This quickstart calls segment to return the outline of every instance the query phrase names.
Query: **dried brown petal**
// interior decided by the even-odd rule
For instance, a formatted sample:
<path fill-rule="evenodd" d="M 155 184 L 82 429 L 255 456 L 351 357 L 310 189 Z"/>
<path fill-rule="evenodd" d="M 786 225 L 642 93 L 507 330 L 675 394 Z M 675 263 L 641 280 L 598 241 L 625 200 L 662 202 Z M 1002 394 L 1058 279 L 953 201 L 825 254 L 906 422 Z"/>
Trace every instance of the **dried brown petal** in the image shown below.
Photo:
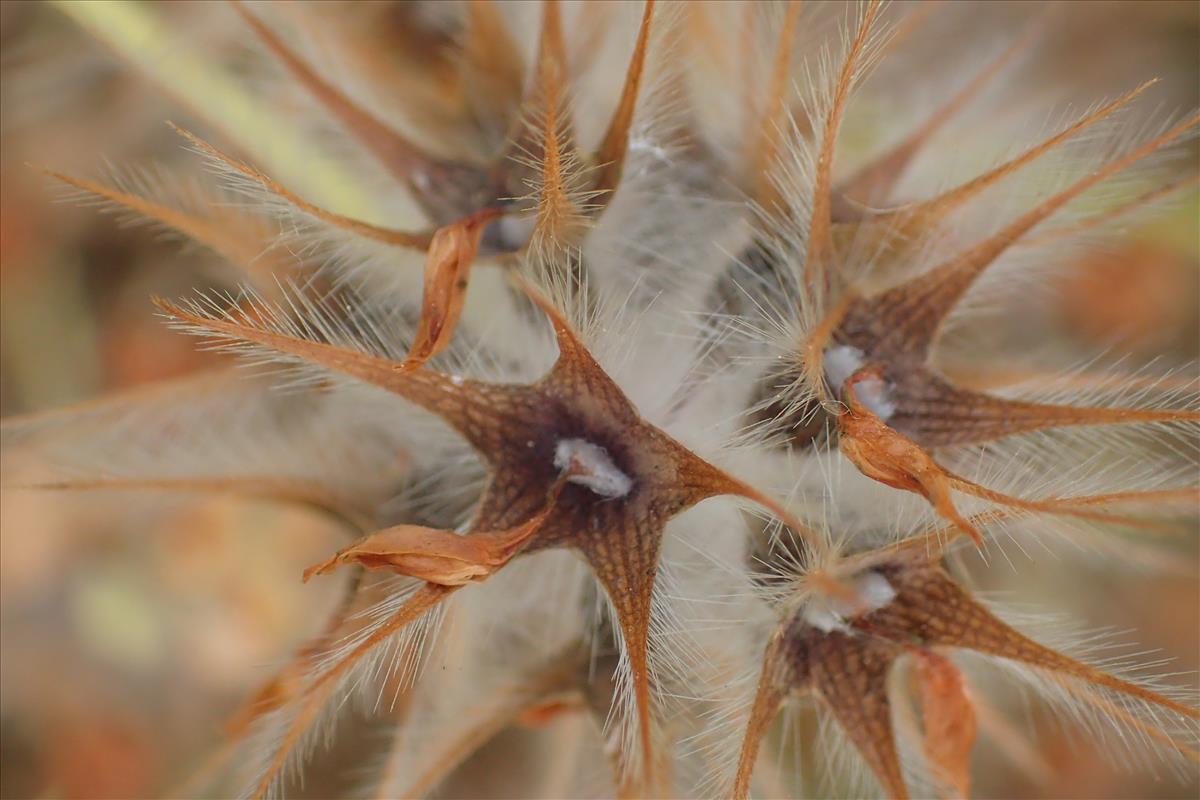
<path fill-rule="evenodd" d="M 878 373 L 861 371 L 846 381 L 844 393 L 849 407 L 837 420 L 840 437 L 839 444 L 841 451 L 864 475 L 892 487 L 922 495 L 932 504 L 936 511 L 981 545 L 983 535 L 957 511 L 951 495 L 954 480 L 928 453 L 887 425 L 858 399 L 854 384 L 872 380 L 879 381 Z"/>
<path fill-rule="evenodd" d="M 449 344 L 465 303 L 471 267 L 476 257 L 485 226 L 500 215 L 500 210 L 488 209 L 471 215 L 451 225 L 439 229 L 433 236 L 427 252 L 421 314 L 411 347 L 403 366 L 407 369 L 415 369 L 445 349 Z"/>
<path fill-rule="evenodd" d="M 937 779 L 952 788 L 957 797 L 969 797 L 970 777 L 969 769 L 971 752 L 976 736 L 975 710 L 966 692 L 962 673 L 949 659 L 930 651 L 918 650 L 914 654 L 924 730 L 924 750 Z"/>
<path fill-rule="evenodd" d="M 454 532 L 413 525 L 400 525 L 378 532 L 339 552 L 329 559 L 305 570 L 303 578 L 306 583 L 312 576 L 328 572 L 345 563 L 356 563 L 370 570 L 384 569 L 439 585 L 454 586 L 484 580 L 514 557 L 536 532 L 553 510 L 553 504 L 563 484 L 561 480 L 552 487 L 552 495 L 545 508 L 526 522 L 509 530 L 497 531 L 474 530 L 469 537 Z"/>

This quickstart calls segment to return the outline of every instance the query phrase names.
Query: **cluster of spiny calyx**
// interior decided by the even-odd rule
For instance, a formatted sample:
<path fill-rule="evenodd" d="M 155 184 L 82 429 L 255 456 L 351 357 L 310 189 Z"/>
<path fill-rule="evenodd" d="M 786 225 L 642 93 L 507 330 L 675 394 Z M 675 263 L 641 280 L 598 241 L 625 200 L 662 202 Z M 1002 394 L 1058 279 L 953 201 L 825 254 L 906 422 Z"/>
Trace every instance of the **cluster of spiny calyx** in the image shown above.
<path fill-rule="evenodd" d="M 929 138 L 995 75 L 1029 39 L 1023 36 L 912 134 L 838 185 L 832 179 L 838 128 L 849 90 L 863 59 L 878 7 L 870 3 L 849 49 L 820 132 L 801 261 L 798 294 L 817 320 L 803 335 L 791 381 L 808 400 L 788 398 L 788 389 L 767 405 L 774 424 L 797 426 L 805 440 L 814 435 L 811 417 L 826 415 L 836 432 L 842 454 L 866 476 L 892 487 L 921 494 L 941 514 L 978 542 L 981 536 L 956 509 L 951 493 L 961 492 L 992 503 L 1093 518 L 1094 512 L 1013 497 L 954 474 L 937 461 L 934 450 L 946 447 L 977 447 L 1024 434 L 1069 427 L 1162 424 L 1196 425 L 1200 415 L 1195 409 L 1086 407 L 1015 400 L 957 386 L 932 365 L 934 350 L 947 320 L 986 271 L 1013 247 L 1029 243 L 1027 233 L 1097 185 L 1193 133 L 1200 115 L 1194 114 L 1083 175 L 989 235 L 932 267 L 913 270 L 924 246 L 942 233 L 953 233 L 954 214 L 990 188 L 1063 143 L 1090 130 L 1123 109 L 1154 82 L 1147 83 L 1081 117 L 1075 123 L 988 172 L 930 199 L 871 210 L 861 203 L 886 204 L 905 169 Z M 1137 206 L 1137 199 L 1065 229 L 1049 231 L 1045 237 L 1078 233 Z M 851 253 L 875 253 L 870 276 L 856 277 L 846 266 Z M 1153 199 L 1195 182 L 1191 177 L 1144 196 Z M 796 213 L 787 207 L 776 210 L 782 226 L 790 225 Z M 810 424 L 796 425 L 792 409 L 804 409 Z M 1095 386 L 1114 383 L 1112 376 L 1096 375 Z"/>
<path fill-rule="evenodd" d="M 653 4 L 647 2 L 615 112 L 594 154 L 578 153 L 568 119 L 568 66 L 557 3 L 544 3 L 536 59 L 530 75 L 491 3 L 468 2 L 458 86 L 442 116 L 487 126 L 480 140 L 506 142 L 499 151 L 453 160 L 427 155 L 322 76 L 255 14 L 235 6 L 261 42 L 295 79 L 413 194 L 434 228 L 413 232 L 380 227 L 320 209 L 259 170 L 189 135 L 196 148 L 269 199 L 349 234 L 427 254 L 421 313 L 405 357 L 391 360 L 304 338 L 260 318 L 259 309 L 167 308 L 187 326 L 226 341 L 252 343 L 382 388 L 440 417 L 484 458 L 490 479 L 464 535 L 444 528 L 403 523 L 382 529 L 369 518 L 352 520 L 362 539 L 307 570 L 306 579 L 347 564 L 357 571 L 345 605 L 318 638 L 260 692 L 236 721 L 238 731 L 274 710 L 291 709 L 255 791 L 267 793 L 341 681 L 407 627 L 417 627 L 463 586 L 493 580 L 520 556 L 555 548 L 578 550 L 609 597 L 631 678 L 633 747 L 618 754 L 620 791 L 661 795 L 668 755 L 652 702 L 647 646 L 650 605 L 666 520 L 706 497 L 727 493 L 755 499 L 803 533 L 802 526 L 760 493 L 711 466 L 645 421 L 583 346 L 562 315 L 535 290 L 528 292 L 554 324 L 560 357 L 548 374 L 531 384 L 501 384 L 461 379 L 430 368 L 427 362 L 450 347 L 465 302 L 470 268 L 479 257 L 520 254 L 557 285 L 570 284 L 573 252 L 619 186 L 652 29 L 662 27 Z M 862 205 L 885 203 L 914 154 L 1028 41 L 1023 37 L 908 138 L 844 182 L 833 183 L 834 147 L 845 105 L 871 45 L 880 5 L 869 3 L 851 39 L 822 117 L 797 121 L 793 132 L 811 128 L 816 153 L 801 284 L 829 309 L 804 343 L 799 372 L 834 417 L 842 451 L 862 472 L 883 484 L 924 495 L 961 532 L 978 538 L 981 518 L 960 515 L 950 493 L 961 492 L 1022 512 L 1051 512 L 1141 524 L 1097 510 L 1122 497 L 1024 499 L 987 489 L 948 471 L 937 460 L 937 447 L 980 444 L 1052 426 L 1195 421 L 1194 412 L 1068 407 L 1016 402 L 956 387 L 929 365 L 941 323 L 977 278 L 1006 248 L 1071 199 L 1188 131 L 1193 118 L 1057 194 L 995 235 L 919 277 L 874 294 L 851 284 L 838 265 L 842 246 L 872 241 L 898 274 L 908 268 L 917 243 L 936 234 L 954 210 L 1053 147 L 1113 114 L 1136 93 L 1107 105 L 992 172 L 927 202 L 874 212 Z M 916 658 L 928 696 L 925 737 L 930 758 L 956 790 L 964 789 L 970 715 L 957 670 L 937 647 L 976 649 L 1089 681 L 1096 674 L 1038 649 L 993 619 L 932 564 L 908 559 L 812 575 L 821 596 L 785 621 L 768 655 L 763 703 L 795 687 L 821 696 L 892 793 L 902 794 L 879 713 L 888 701 L 868 684 L 853 698 L 838 675 L 874 680 L 902 654 Z M 801 4 L 788 3 L 760 108 L 751 113 L 745 174 L 733 178 L 785 226 L 798 222 L 780 185 L 770 179 L 785 148 L 811 145 L 787 141 L 787 81 Z M 590 639 L 545 653 L 494 716 L 501 724 L 569 692 L 587 698 L 589 710 L 602 723 L 614 699 L 598 688 L 620 670 L 612 662 L 588 669 Z M 205 219 L 88 182 L 75 184 L 186 233 L 255 271 L 268 233 L 235 216 Z M 894 615 L 926 613 L 933 628 L 975 620 L 992 634 L 990 641 L 913 636 Z M 463 755 L 452 740 L 405 794 L 418 794 L 437 782 Z M 752 728 L 739 777 L 744 792 L 758 730 Z M 396 660 L 415 660 L 420 642 L 403 638 Z M 710 11 L 698 3 L 685 19 L 697 31 Z M 411 581 L 398 596 L 381 577 L 395 574 Z M 305 501 L 336 512 L 339 507 L 307 494 Z M 290 502 L 297 498 L 270 486 L 267 495 Z M 962 602 L 943 609 L 934 601 L 947 596 Z M 767 704 L 754 718 L 766 725 Z"/>
<path fill-rule="evenodd" d="M 270 348 L 382 388 L 442 418 L 470 444 L 487 465 L 491 477 L 465 535 L 407 524 L 371 534 L 306 572 L 305 579 L 348 563 L 422 580 L 425 585 L 290 699 L 301 708 L 285 735 L 277 756 L 261 779 L 257 791 L 263 794 L 273 785 L 296 740 L 302 736 L 336 680 L 389 637 L 420 619 L 462 586 L 489 578 L 516 556 L 551 548 L 570 548 L 583 555 L 612 604 L 631 675 L 639 752 L 621 756 L 642 765 L 635 784 L 652 793 L 656 784 L 655 726 L 647 652 L 652 596 L 665 525 L 674 516 L 705 499 L 723 494 L 746 497 L 770 509 L 797 531 L 807 530 L 773 500 L 701 459 L 642 418 L 574 334 L 559 312 L 532 289 L 527 290 L 553 323 L 560 354 L 552 370 L 530 385 L 497 384 L 471 380 L 277 333 L 242 322 L 209 317 L 164 304 L 164 310 L 187 327 L 221 338 Z"/>
<path fill-rule="evenodd" d="M 922 547 L 907 546 L 849 557 L 830 574 L 809 575 L 803 601 L 790 607 L 769 641 L 731 795 L 746 798 L 760 741 L 784 702 L 794 695 L 813 697 L 833 718 L 891 798 L 909 797 L 897 741 L 898 734 L 921 744 L 922 755 L 939 795 L 968 797 L 970 784 L 969 763 L 977 731 L 976 708 L 978 701 L 953 658 L 955 651 L 966 651 L 1028 667 L 1065 691 L 1076 702 L 1131 723 L 1136 729 L 1184 755 L 1196 754 L 1152 724 L 1134 718 L 1109 697 L 1124 697 L 1159 709 L 1187 724 L 1200 718 L 1200 711 L 1164 695 L 1099 670 L 1034 641 L 1001 620 L 961 586 L 929 552 L 931 542 L 918 540 Z M 897 685 L 889 680 L 897 661 L 906 660 L 914 667 L 911 689 L 920 712 L 919 724 L 902 716 L 896 718 L 912 728 L 895 731 L 892 700 Z"/>
<path fill-rule="evenodd" d="M 590 225 L 604 211 L 620 184 L 653 27 L 655 0 L 646 3 L 616 108 L 594 152 L 584 153 L 577 147 L 570 108 L 572 75 L 564 42 L 560 6 L 555 2 L 544 3 L 537 53 L 528 75 L 522 54 L 497 8 L 490 2 L 468 2 L 461 58 L 456 61 L 455 90 L 433 101 L 446 106 L 440 115 L 481 129 L 462 157 L 450 160 L 430 154 L 325 78 L 257 14 L 236 0 L 231 4 L 262 45 L 300 86 L 374 157 L 413 199 L 432 227 L 424 230 L 400 230 L 341 215 L 307 200 L 255 166 L 236 159 L 189 132 L 176 128 L 216 168 L 292 212 L 366 241 L 427 253 L 420 327 L 412 344 L 408 365 L 414 368 L 446 348 L 461 313 L 471 268 L 477 257 L 501 257 L 530 252 L 547 256 L 579 249 Z M 47 170 L 51 176 L 123 209 L 148 218 L 205 245 L 237 265 L 268 295 L 277 292 L 277 282 L 295 259 L 275 248 L 274 233 L 259 218 L 225 211 L 217 193 L 189 198 L 185 206 Z M 494 142 L 505 143 L 498 151 L 486 150 Z M 436 138 L 445 132 L 435 127 L 427 132 Z"/>

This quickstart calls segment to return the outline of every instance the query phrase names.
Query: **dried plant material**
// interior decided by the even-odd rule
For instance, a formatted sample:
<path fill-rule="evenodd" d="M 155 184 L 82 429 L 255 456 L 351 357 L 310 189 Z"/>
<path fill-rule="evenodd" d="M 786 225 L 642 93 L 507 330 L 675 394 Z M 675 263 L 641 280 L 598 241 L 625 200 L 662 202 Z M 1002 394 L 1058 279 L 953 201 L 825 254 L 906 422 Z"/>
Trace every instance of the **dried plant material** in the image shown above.
<path fill-rule="evenodd" d="M 888 423 L 928 447 L 982 443 L 1029 432 L 1055 428 L 1156 423 L 1193 423 L 1200 420 L 1200 414 L 1186 409 L 1095 407 L 1047 404 L 1009 399 L 957 388 L 931 370 L 915 368 L 891 384 L 890 396 L 896 408 Z"/>
<path fill-rule="evenodd" d="M 860 299 L 847 313 L 842 329 L 849 340 L 861 335 L 858 331 L 878 332 L 865 350 L 875 359 L 920 361 L 927 357 L 947 316 L 981 275 L 1000 255 L 1034 227 L 1084 192 L 1183 136 L 1200 122 L 1200 116 L 1192 116 L 1059 191 L 994 234 L 942 264 L 899 286 L 872 297 Z M 1143 90 L 1144 85 L 1116 103 L 1127 102 Z M 1111 104 L 1105 107 L 1110 113 L 1116 106 Z"/>
<path fill-rule="evenodd" d="M 858 399 L 859 391 L 872 390 L 876 396 L 875 409 L 890 401 L 879 397 L 886 390 L 878 373 L 859 372 L 846 381 L 844 393 L 849 407 L 838 419 L 840 450 L 864 475 L 894 488 L 917 493 L 926 498 L 940 515 L 952 522 L 978 546 L 982 546 L 982 537 L 979 531 L 957 511 L 951 495 L 954 480 L 929 454 L 884 423 L 876 412 Z"/>
<path fill-rule="evenodd" d="M 549 302 L 528 287 L 534 301 L 552 321 L 560 355 L 549 375 L 529 386 L 498 385 L 452 378 L 426 369 L 412 371 L 383 359 L 275 333 L 244 322 L 215 319 L 163 304 L 164 311 L 197 331 L 269 347 L 380 386 L 442 417 L 472 444 L 494 471 L 466 537 L 440 532 L 401 530 L 401 570 L 420 570 L 424 578 L 456 588 L 491 567 L 493 554 L 464 543 L 482 532 L 499 531 L 500 548 L 518 543 L 528 552 L 551 547 L 576 548 L 590 564 L 615 609 L 632 675 L 643 785 L 655 786 L 654 727 L 647 656 L 652 594 L 664 525 L 672 516 L 709 497 L 731 493 L 767 505 L 801 535 L 808 530 L 760 492 L 718 470 L 642 420 L 620 390 L 602 370 L 561 315 Z M 603 449 L 603 458 L 577 447 L 567 452 L 567 467 L 573 481 L 563 488 L 558 500 L 546 510 L 543 499 L 554 489 L 564 462 L 560 443 L 579 439 Z M 379 567 L 378 554 L 396 546 L 396 537 L 386 535 L 363 551 L 355 548 L 313 569 L 323 572 L 348 557 Z M 619 497 L 597 488 L 613 484 L 612 469 L 628 480 L 628 488 Z"/>
<path fill-rule="evenodd" d="M 944 126 L 1003 72 L 1018 55 L 1026 51 L 1044 27 L 1045 17 L 1044 13 L 956 94 L 908 136 L 840 183 L 833 199 L 838 206 L 835 221 L 842 222 L 860 219 L 862 215 L 857 208 L 863 204 L 875 205 L 889 197 L 905 170 L 914 158 Z M 917 25 L 923 15 L 921 10 L 909 15 L 904 22 Z M 895 46 L 896 37 L 902 35 L 897 30 L 888 44 Z M 928 14 L 928 4 L 923 11 Z"/>
<path fill-rule="evenodd" d="M 642 18 L 633 52 L 631 56 L 620 99 L 596 155 L 599 173 L 595 180 L 595 188 L 605 193 L 607 200 L 619 184 L 629 141 L 639 89 L 642 81 L 654 12 L 655 0 L 645 0 Z"/>
<path fill-rule="evenodd" d="M 299 197 L 257 169 L 226 154 L 190 132 L 171 124 L 172 128 L 201 152 L 257 184 L 268 192 L 277 196 L 301 211 L 333 226 L 390 245 L 422 249 L 428 245 L 430 238 L 428 234 L 416 233 L 411 234 L 378 226 L 328 211 Z"/>
<path fill-rule="evenodd" d="M 104 199 L 172 229 L 195 241 L 204 245 L 240 268 L 258 285 L 270 285 L 269 277 L 284 273 L 286 268 L 277 255 L 269 252 L 273 236 L 262 221 L 247 215 L 220 212 L 218 200 L 212 197 L 198 197 L 193 200 L 196 207 L 207 207 L 208 214 L 194 213 L 95 182 L 72 177 L 52 170 L 41 170 L 47 175 L 69 185 Z"/>
<path fill-rule="evenodd" d="M 1129 104 L 1156 81 L 1147 81 L 1113 101 L 1102 106 L 1019 156 L 972 180 L 944 193 L 936 198 L 896 212 L 925 225 L 945 216 L 991 186 L 1047 153 L 1060 144 L 1088 130 Z"/>
<path fill-rule="evenodd" d="M 925 753 L 935 767 L 935 777 L 963 797 L 969 787 L 968 762 L 976 727 L 974 712 L 957 668 L 937 649 L 959 648 L 1027 665 L 1069 682 L 1086 701 L 1101 708 L 1112 705 L 1094 690 L 1111 691 L 1185 719 L 1200 719 L 1200 711 L 1152 690 L 1101 671 L 1028 639 L 986 610 L 940 568 L 916 554 L 915 559 L 902 557 L 841 583 L 853 585 L 860 594 L 859 611 L 827 625 L 825 612 L 811 609 L 812 599 L 778 628 L 764 658 L 756 700 L 742 748 L 733 797 L 746 797 L 754 757 L 767 725 L 789 693 L 812 694 L 838 723 L 891 798 L 910 796 L 901 772 L 892 725 L 887 677 L 896 660 L 908 653 L 914 656 L 923 715 Z M 1137 724 L 1172 741 L 1163 731 L 1137 719 Z"/>
<path fill-rule="evenodd" d="M 1168 129 L 1055 194 L 994 235 L 935 268 L 883 292 L 866 296 L 847 288 L 805 341 L 804 373 L 820 398 L 824 396 L 827 376 L 836 396 L 845 391 L 844 381 L 859 369 L 875 370 L 874 387 L 887 398 L 878 410 L 890 428 L 922 447 L 977 444 L 1040 430 L 1062 427 L 1197 422 L 1200 413 L 1184 409 L 1078 407 L 1011 400 L 956 388 L 928 366 L 943 323 L 980 275 L 995 259 L 1030 229 L 1083 192 L 1187 133 L 1200 118 L 1193 117 Z M 942 496 L 932 480 L 928 478 L 926 490 Z M 831 354 L 844 363 L 830 367 Z M 1127 103 L 1137 91 L 1123 98 Z M 950 508 L 942 501 L 943 514 Z"/>
<path fill-rule="evenodd" d="M 435 223 L 444 224 L 470 210 L 458 211 L 464 207 L 459 197 L 466 198 L 478 193 L 484 177 L 473 167 L 434 158 L 392 129 L 317 73 L 287 46 L 282 39 L 238 0 L 231 4 L 265 46 L 276 56 L 294 78 L 303 86 L 367 148 L 393 176 L 407 186 Z M 422 187 L 455 185 L 458 190 L 451 203 Z"/>
<path fill-rule="evenodd" d="M 1068 501 L 1052 500 L 1026 500 L 989 489 L 952 473 L 939 465 L 927 451 L 883 422 L 880 412 L 892 413 L 893 401 L 879 369 L 865 369 L 854 374 L 844 383 L 844 396 L 848 405 L 844 413 L 837 417 L 840 450 L 864 475 L 894 488 L 916 493 L 926 498 L 938 513 L 974 541 L 977 546 L 982 546 L 982 536 L 976 526 L 960 514 L 953 501 L 952 491 L 957 491 L 996 503 L 1022 509 L 1077 517 L 1138 527 L 1156 527 L 1152 522 L 1091 511 Z M 1189 413 L 1176 413 L 1164 417 L 1168 420 L 1193 419 L 1196 415 Z M 860 400 L 860 392 L 867 401 Z M 1087 412 L 1073 409 L 1067 411 Z"/>
<path fill-rule="evenodd" d="M 566 93 L 568 74 L 560 10 L 556 1 L 542 3 L 542 25 L 539 43 L 537 66 L 529 99 L 540 118 L 540 128 L 529 128 L 526 135 L 530 142 L 523 148 L 539 154 L 530 165 L 536 169 L 535 219 L 529 247 L 538 253 L 560 253 L 578 242 L 585 221 L 579 194 L 578 154 L 575 149 L 575 137 L 572 116 Z"/>
<path fill-rule="evenodd" d="M 948 659 L 930 650 L 916 653 L 915 659 L 924 733 L 924 750 L 939 781 L 951 788 L 955 797 L 968 797 L 970 785 L 969 763 L 976 736 L 976 724 L 975 711 L 967 694 L 962 672 Z"/>
<path fill-rule="evenodd" d="M 449 595 L 461 587 L 426 583 L 393 615 L 377 626 L 342 658 L 307 682 L 295 702 L 298 706 L 295 714 L 252 792 L 253 797 L 265 797 L 276 783 L 290 756 L 299 745 L 305 733 L 313 722 L 336 685 L 337 680 L 374 648 L 446 600 Z"/>
<path fill-rule="evenodd" d="M 1155 117 L 1150 83 L 1093 106 L 1048 75 L 1020 75 L 1082 19 L 946 3 L 535 3 L 473 2 L 171 6 L 113 15 L 117 25 L 159 21 L 115 39 L 124 59 L 174 87 L 200 86 L 185 102 L 229 147 L 181 132 L 224 188 L 118 172 L 110 184 L 64 179 L 103 203 L 187 235 L 266 284 L 260 289 L 210 284 L 190 300 L 158 303 L 171 325 L 261 371 L 3 423 L 5 485 L 18 488 L 170 492 L 169 536 L 136 551 L 146 582 L 91 568 L 89 542 L 55 530 L 60 510 L 26 491 L 14 515 L 5 497 L 4 643 L 47 640 L 46 602 L 80 615 L 84 634 L 108 618 L 167 629 L 176 584 L 236 599 L 234 633 L 163 635 L 102 660 L 160 664 L 181 703 L 233 684 L 247 664 L 284 656 L 241 706 L 189 794 L 273 796 L 301 788 L 310 796 L 809 797 L 813 788 L 792 763 L 828 765 L 820 791 L 858 795 L 857 774 L 895 797 L 997 786 L 974 753 L 999 749 L 1030 772 L 1058 773 L 1057 741 L 1040 760 L 992 690 L 1019 684 L 1105 745 L 1179 766 L 1197 758 L 1187 679 L 1138 679 L 1147 662 L 1100 660 L 1088 633 L 1039 632 L 1033 616 L 1008 617 L 973 594 L 973 579 L 1021 598 L 1047 595 L 1043 575 L 1076 592 L 1115 591 L 1115 572 L 1070 582 L 1079 556 L 1156 575 L 1120 614 L 1189 607 L 1196 575 L 1181 553 L 1199 507 L 1196 383 L 1174 339 L 1158 364 L 1090 363 L 1041 304 L 1005 305 L 1019 281 L 1044 285 L 1044 270 L 1130 249 L 1110 223 L 1139 220 L 1194 183 L 1195 116 Z M 4 242 L 36 257 L 3 307 L 5 408 L 41 395 L 24 378 L 70 351 L 72 376 L 45 397 L 122 376 L 124 363 L 166 360 L 104 329 L 130 330 L 142 279 L 204 284 L 211 258 L 167 272 L 87 226 L 40 216 L 5 186 Z M 129 530 L 164 516 L 100 492 L 88 496 L 87 530 Z M 91 654 L 47 663 L 43 683 L 86 694 L 109 686 L 87 678 Z M 796 698 L 816 706 L 819 735 L 771 741 L 767 731 Z M 1060 91 L 1076 110 L 1028 142 L 1011 139 L 1045 119 L 1042 101 Z M 111 113 L 111 124 L 79 123 L 90 151 L 128 152 L 107 130 L 130 115 Z M 1173 323 L 1139 308 L 1138 283 L 1119 275 L 1108 289 L 1153 329 Z M 324 625 L 287 608 L 341 592 Z M 1111 300 L 1080 284 L 1053 284 L 1099 315 Z M 1150 645 L 1189 627 L 1183 611 L 1156 618 Z M 16 693 L 17 729 L 44 712 Z M 103 596 L 125 582 L 161 604 Z M 267 501 L 189 508 L 221 494 Z M 119 252 L 127 268 L 76 262 Z M 1026 367 L 1004 359 L 1011 346 L 1030 349 Z M 8 537 L 9 518 L 44 535 Z M 216 730 L 221 721 L 206 707 L 196 728 Z M 268 537 L 278 514 L 287 545 Z M 356 540 L 312 540 L 336 529 Z M 64 296 L 61 314 L 38 298 Z"/>
<path fill-rule="evenodd" d="M 849 96 L 859 72 L 863 69 L 862 61 L 870 34 L 880 9 L 877 0 L 871 0 L 867 4 L 854 39 L 850 44 L 823 123 L 819 150 L 816 163 L 811 212 L 803 274 L 810 285 L 823 286 L 832 276 L 825 262 L 832 254 L 832 211 L 833 193 L 832 172 L 836 142 Z"/>
<path fill-rule="evenodd" d="M 408 525 L 393 527 L 371 535 L 363 540 L 340 551 L 329 559 L 306 569 L 303 576 L 305 582 L 315 575 L 324 574 L 346 563 L 357 564 L 369 570 L 386 570 L 441 586 L 460 586 L 471 582 L 484 580 L 513 558 L 537 531 L 551 512 L 562 483 L 558 481 L 552 489 L 552 496 L 545 509 L 535 515 L 528 521 L 510 530 L 500 531 L 473 531 L 469 537 L 452 532 Z"/>
<path fill-rule="evenodd" d="M 500 216 L 498 210 L 485 210 L 437 231 L 432 238 L 426 257 L 424 290 L 420 320 L 409 354 L 404 363 L 405 368 L 415 369 L 445 349 L 449 344 L 465 302 L 470 270 L 477 254 L 484 229 L 488 223 Z"/>
<path fill-rule="evenodd" d="M 359 543 L 339 552 L 329 559 L 305 570 L 304 580 L 328 572 L 342 564 L 355 563 L 372 570 L 383 569 L 443 586 L 457 586 L 485 579 L 510 560 L 512 556 L 533 534 L 542 520 L 536 517 L 530 522 L 511 531 L 495 532 L 477 532 L 468 537 L 449 532 L 415 526 L 399 526 L 376 533 Z"/>

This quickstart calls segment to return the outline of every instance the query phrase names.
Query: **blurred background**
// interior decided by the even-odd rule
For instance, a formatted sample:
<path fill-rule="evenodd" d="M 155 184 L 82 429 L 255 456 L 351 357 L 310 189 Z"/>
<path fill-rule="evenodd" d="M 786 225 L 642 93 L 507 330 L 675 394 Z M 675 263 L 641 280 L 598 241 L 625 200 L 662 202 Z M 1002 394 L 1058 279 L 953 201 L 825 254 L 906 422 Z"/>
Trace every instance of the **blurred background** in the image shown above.
<path fill-rule="evenodd" d="M 319 585 L 301 586 L 298 574 L 342 539 L 319 517 L 243 501 L 138 502 L 110 493 L 61 494 L 5 490 L 0 524 L 0 798 L 68 798 L 176 796 L 224 740 L 225 723 L 250 691 L 307 636 L 335 599 Z M 231 285 L 233 275 L 212 255 L 70 201 L 29 163 L 88 178 L 103 174 L 106 161 L 196 168 L 164 119 L 203 129 L 200 122 L 50 4 L 5 0 L 0 6 L 0 415 L 41 411 L 211 367 L 215 360 L 156 319 L 149 297 L 182 295 L 195 288 Z M 1193 192 L 1119 246 L 1088 258 L 1063 277 L 1059 322 L 1066 334 L 1095 349 L 1119 345 L 1141 361 L 1164 353 L 1173 364 L 1200 355 L 1200 249 Z M 1180 2 L 1070 2 L 1055 19 L 1054 46 L 1036 72 L 1081 107 L 1158 74 L 1166 107 L 1186 110 L 1200 106 L 1200 3 Z M 1084 622 L 1134 631 L 1137 642 L 1175 660 L 1172 672 L 1200 666 L 1200 603 L 1195 575 L 1156 577 L 1094 570 L 1057 576 L 1049 564 L 1029 602 L 1047 605 Z M 1192 788 L 1139 771 L 1120 771 L 1084 746 L 1073 745 L 1047 720 L 1043 756 L 1056 770 L 1041 782 L 1009 769 L 981 775 L 976 791 L 989 797 L 1187 797 Z M 156 5 L 154 13 L 170 28 L 220 54 L 239 32 L 207 2 Z M 1032 7 L 1008 2 L 985 18 L 1019 21 Z"/>

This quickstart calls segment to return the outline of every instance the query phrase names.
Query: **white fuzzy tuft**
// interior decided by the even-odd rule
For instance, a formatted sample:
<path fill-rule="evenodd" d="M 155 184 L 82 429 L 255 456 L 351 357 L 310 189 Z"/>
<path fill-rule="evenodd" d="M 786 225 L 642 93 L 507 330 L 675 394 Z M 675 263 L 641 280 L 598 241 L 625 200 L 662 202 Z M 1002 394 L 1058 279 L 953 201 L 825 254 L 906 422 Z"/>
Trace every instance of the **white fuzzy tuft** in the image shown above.
<path fill-rule="evenodd" d="M 554 465 L 562 471 L 572 466 L 581 471 L 570 476 L 567 481 L 585 486 L 597 494 L 610 498 L 618 498 L 627 495 L 632 487 L 632 479 L 618 468 L 613 462 L 606 449 L 582 439 L 563 439 L 557 443 L 554 461 Z"/>
<path fill-rule="evenodd" d="M 853 590 L 857 602 L 852 604 L 842 599 L 833 597 L 815 599 L 805 607 L 803 614 L 805 622 L 826 633 L 836 630 L 843 631 L 847 629 L 844 620 L 868 614 L 886 606 L 897 596 L 895 590 L 883 575 L 876 572 L 867 572 L 854 580 Z"/>
<path fill-rule="evenodd" d="M 895 413 L 896 409 L 894 402 L 890 398 L 890 387 L 885 381 L 875 378 L 870 378 L 858 382 L 855 388 L 858 399 L 880 419 L 887 420 Z"/>
<path fill-rule="evenodd" d="M 823 354 L 823 367 L 826 379 L 834 390 L 839 390 L 846 380 L 863 366 L 863 352 L 857 348 L 847 345 L 838 345 L 826 349 Z"/>

